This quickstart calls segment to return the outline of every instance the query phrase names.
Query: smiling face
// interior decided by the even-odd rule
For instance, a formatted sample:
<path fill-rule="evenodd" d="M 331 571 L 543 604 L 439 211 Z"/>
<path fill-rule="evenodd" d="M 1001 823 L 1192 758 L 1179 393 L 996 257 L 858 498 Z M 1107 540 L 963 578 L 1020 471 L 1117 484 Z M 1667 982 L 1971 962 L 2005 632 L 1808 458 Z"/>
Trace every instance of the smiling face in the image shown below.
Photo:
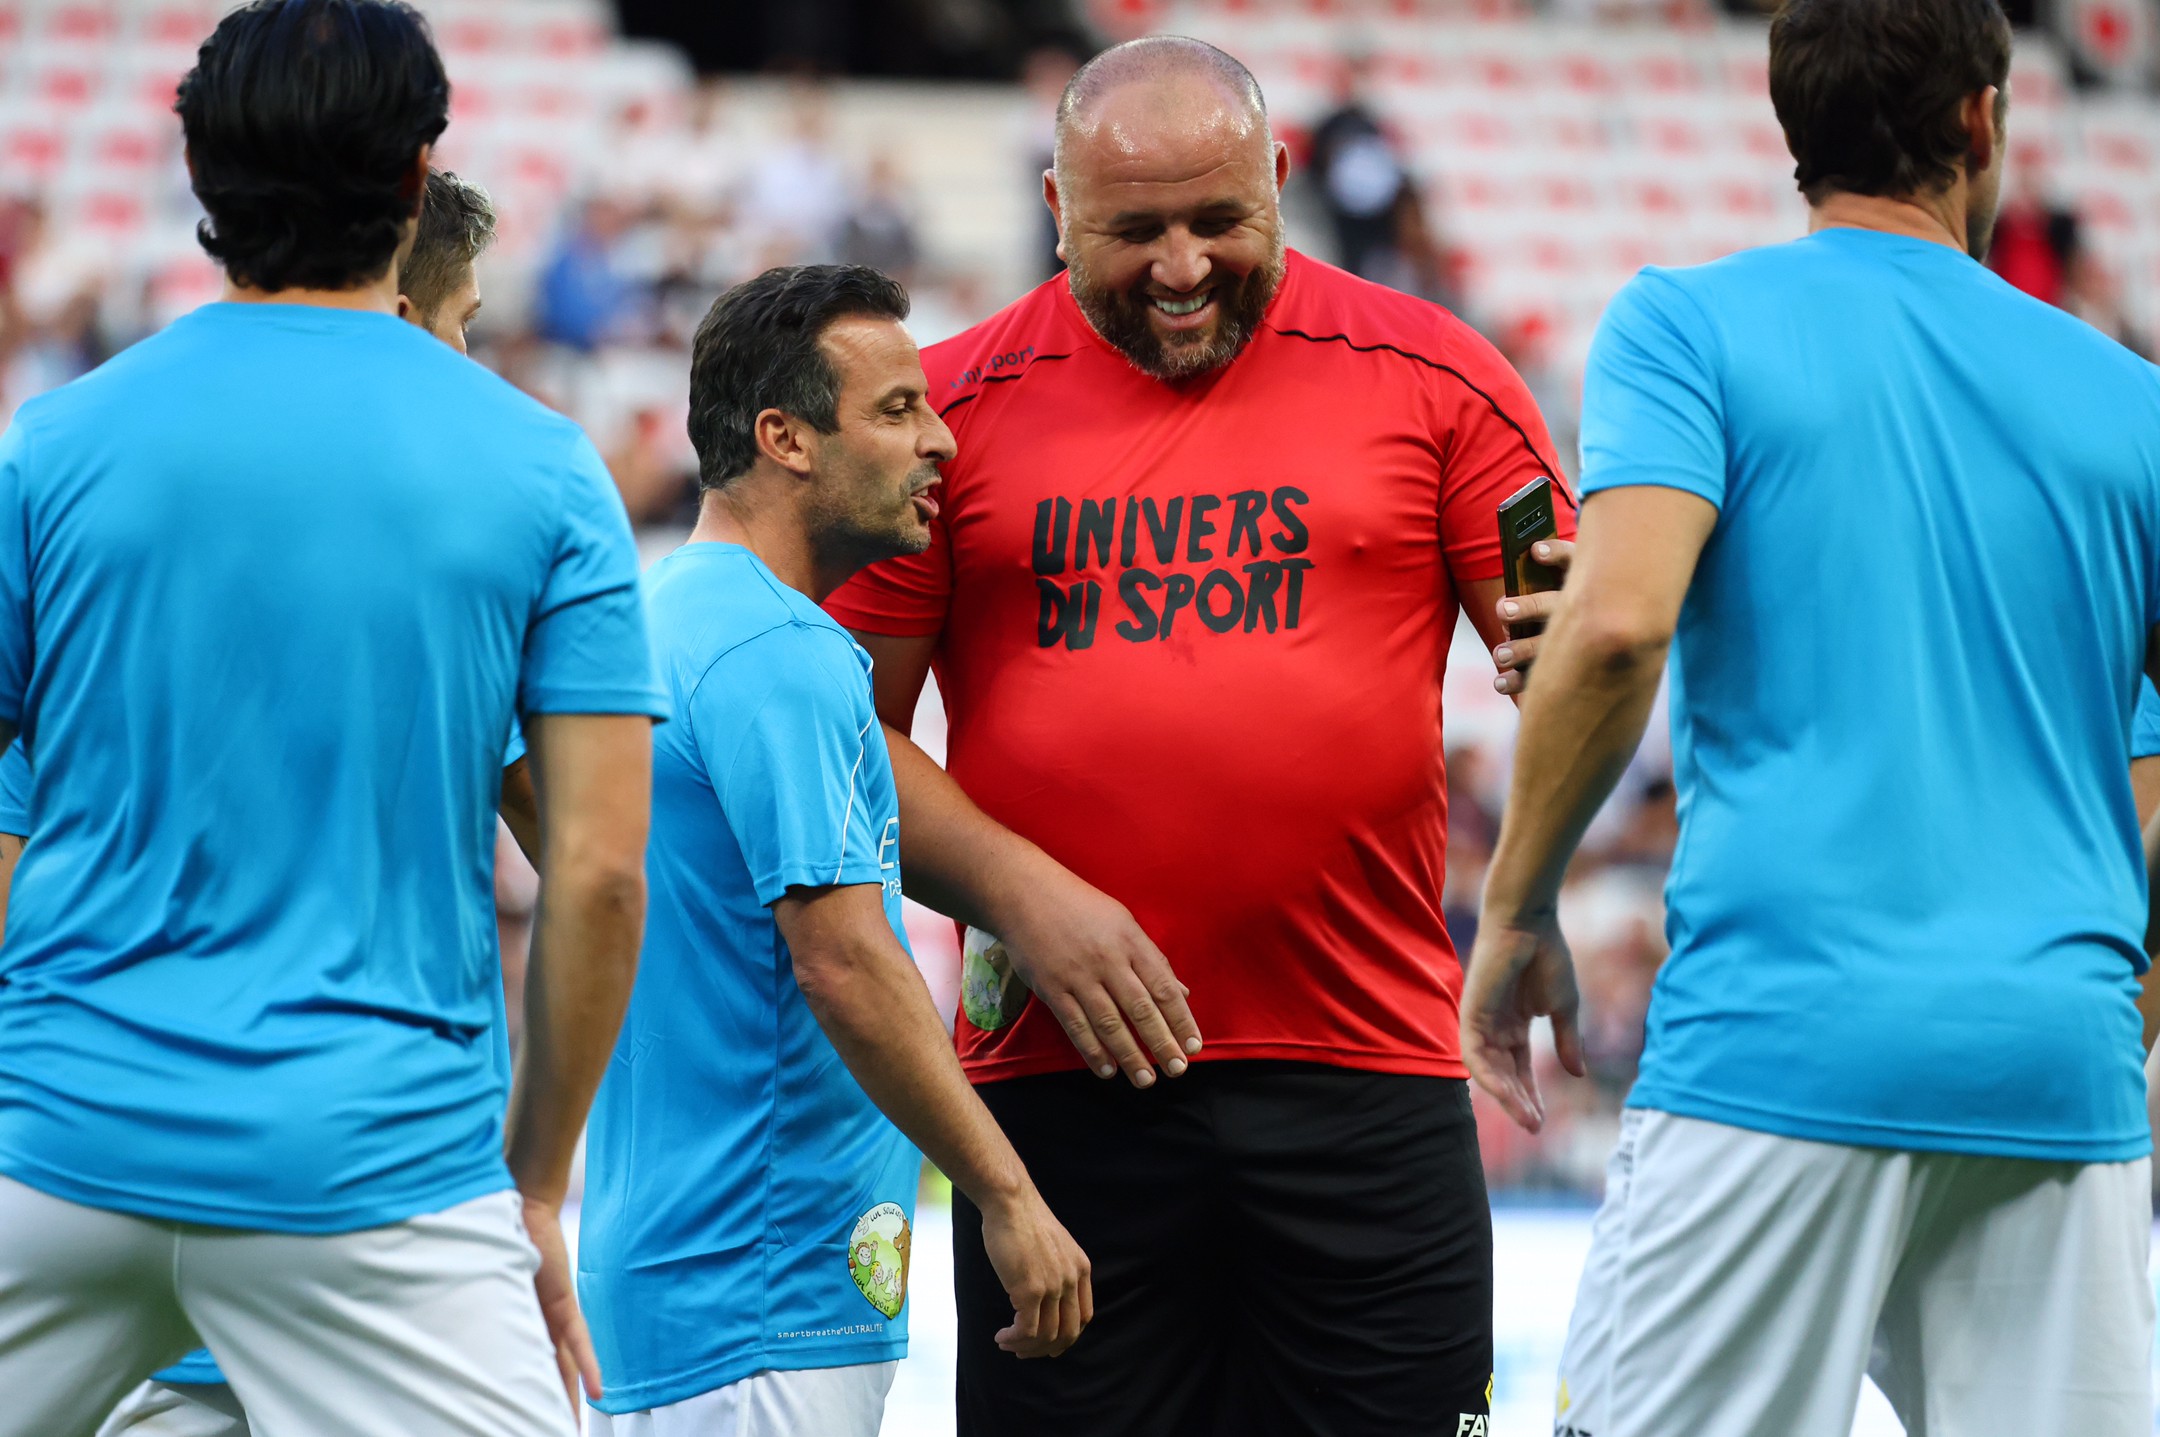
<path fill-rule="evenodd" d="M 1108 91 L 1071 117 L 1060 140 L 1057 169 L 1045 180 L 1075 298 L 1093 328 L 1145 373 L 1176 381 L 1218 368 L 1232 360 L 1254 333 L 1282 278 L 1285 257 L 1278 191 L 1288 171 L 1287 151 L 1270 138 L 1263 114 L 1207 75 L 1177 73 L 1133 80 Z"/>
<path fill-rule="evenodd" d="M 819 346 L 840 381 L 836 407 L 837 431 L 815 434 L 814 472 L 817 489 L 808 511 L 812 540 L 821 552 L 864 563 L 925 550 L 930 542 L 930 521 L 939 512 L 933 490 L 941 477 L 937 466 L 956 453 L 951 432 L 928 402 L 928 385 L 916 346 L 899 321 L 851 315 L 834 321 L 820 336 Z"/>

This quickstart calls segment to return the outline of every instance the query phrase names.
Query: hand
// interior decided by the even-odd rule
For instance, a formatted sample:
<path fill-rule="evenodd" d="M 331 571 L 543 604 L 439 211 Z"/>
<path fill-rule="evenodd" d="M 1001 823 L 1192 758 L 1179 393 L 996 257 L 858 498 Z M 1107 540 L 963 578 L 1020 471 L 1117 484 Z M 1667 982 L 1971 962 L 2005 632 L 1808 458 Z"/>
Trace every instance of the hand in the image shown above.
<path fill-rule="evenodd" d="M 1015 1309 L 1014 1322 L 994 1336 L 998 1347 L 1023 1359 L 1058 1356 L 1071 1346 L 1094 1315 L 1090 1261 L 1031 1187 L 1010 1202 L 983 1209 L 983 1234 L 987 1256 Z"/>
<path fill-rule="evenodd" d="M 1534 1071 L 1530 1040 L 1531 1021 L 1540 1015 L 1550 1017 L 1558 1058 L 1564 1070 L 1578 1077 L 1587 1075 L 1576 1024 L 1579 1002 L 1570 953 L 1554 919 L 1547 918 L 1532 926 L 1509 926 L 1489 919 L 1480 923 L 1465 980 L 1461 1011 L 1461 1029 L 1465 1060 L 1473 1078 L 1521 1126 L 1534 1134 L 1543 1127 L 1545 1112 Z"/>
<path fill-rule="evenodd" d="M 523 1201 L 523 1218 L 528 1236 L 541 1256 L 541 1265 L 535 1277 L 535 1285 L 546 1327 L 554 1346 L 557 1363 L 572 1410 L 577 1410 L 580 1377 L 587 1396 L 595 1400 L 603 1396 L 599 1363 L 578 1304 L 557 1205 L 527 1196 Z"/>
<path fill-rule="evenodd" d="M 1528 681 L 1527 670 L 1542 641 L 1542 634 L 1518 638 L 1511 637 L 1492 652 L 1498 673 L 1494 682 L 1495 691 L 1512 696 L 1522 693 Z M 1502 620 L 1512 624 L 1540 620 L 1548 621 L 1559 612 L 1566 591 L 1561 589 L 1501 599 L 1496 606 Z M 1571 564 L 1575 546 L 1571 540 L 1547 540 L 1533 546 L 1532 555 L 1537 561 L 1565 571 Z"/>
<path fill-rule="evenodd" d="M 1018 974 L 1057 1017 L 1076 1048 L 1097 1076 L 1110 1079 L 1121 1068 L 1136 1087 L 1147 1088 L 1157 1080 L 1150 1054 L 1172 1078 L 1183 1073 L 1203 1042 L 1186 1000 L 1189 990 L 1177 978 L 1167 960 L 1122 904 L 1059 868 L 1055 878 L 1032 885 L 1019 911 L 1006 917 L 999 932 Z"/>

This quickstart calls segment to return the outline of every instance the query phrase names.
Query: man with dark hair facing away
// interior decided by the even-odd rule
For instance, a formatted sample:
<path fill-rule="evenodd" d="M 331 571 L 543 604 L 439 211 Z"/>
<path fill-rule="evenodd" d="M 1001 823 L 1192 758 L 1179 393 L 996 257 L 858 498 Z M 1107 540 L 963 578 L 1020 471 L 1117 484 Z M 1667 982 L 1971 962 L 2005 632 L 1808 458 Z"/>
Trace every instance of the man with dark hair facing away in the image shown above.
<path fill-rule="evenodd" d="M 1097 1322 L 1059 1363 L 1015 1364 L 992 1340 L 1005 1318 L 975 1209 L 955 1199 L 961 1437 L 1168 1437 L 1194 1433 L 1355 1437 L 1484 1431 L 1492 1376 L 1491 1226 L 1454 1011 L 1460 977 L 1442 911 L 1446 830 L 1441 683 L 1460 613 L 1512 664 L 1524 648 L 1504 632 L 1497 506 L 1528 484 L 1553 478 L 1563 547 L 1573 518 L 1544 424 L 1519 378 L 1483 338 L 1446 311 L 1286 250 L 1278 194 L 1289 167 L 1251 75 L 1232 56 L 1188 38 L 1156 37 L 1109 49 L 1076 73 L 1061 103 L 1055 163 L 1043 183 L 1070 270 L 926 357 L 934 399 L 958 443 L 927 552 L 872 567 L 827 603 L 875 656 L 880 713 L 903 733 L 933 664 L 951 721 L 950 776 L 903 738 L 892 739 L 913 873 L 974 872 L 987 903 L 939 906 L 970 918 L 959 1040 L 963 1063 L 1048 1199 L 1096 1264 Z M 1155 942 L 1133 940 L 1115 899 Z"/>
<path fill-rule="evenodd" d="M 2149 1148 L 2139 1006 L 2148 912 L 2132 778 L 2133 718 L 2160 619 L 2160 374 L 2137 356 L 1984 268 L 2004 156 L 2010 29 L 1994 0 L 1791 0 L 1770 29 L 1770 91 L 1812 213 L 1808 236 L 1689 269 L 1646 269 L 1613 300 L 1593 344 L 1585 386 L 1582 536 L 1569 596 L 1537 662 L 1464 996 L 1465 1047 L 1475 1076 L 1526 1127 L 1543 1119 L 1528 1029 L 1549 1013 L 1562 1064 L 1581 1072 L 1571 960 L 1554 915 L 1567 860 L 1641 735 L 1668 651 L 1681 834 L 1667 895 L 1672 952 L 1654 986 L 1645 1045 L 1563 1356 L 1556 1433 L 1598 1437 L 1845 1437 L 1866 1371 L 1912 1433 L 1938 1437 L 2132 1437 L 2152 1430 Z"/>
<path fill-rule="evenodd" d="M 875 270 L 846 265 L 775 269 L 722 295 L 699 328 L 693 352 L 689 430 L 700 459 L 701 512 L 689 542 L 653 566 L 644 580 L 657 661 L 672 713 L 655 750 L 650 922 L 630 1014 L 592 1116 L 579 1278 L 609 1383 L 593 1428 L 608 1437 L 876 1437 L 897 1361 L 904 1353 L 918 1145 L 984 1213 L 985 1238 L 1008 1309 L 998 1345 L 1019 1358 L 1053 1357 L 1071 1345 L 1092 1315 L 1088 1264 L 965 1079 L 907 943 L 901 915 L 901 817 L 865 654 L 816 603 L 865 563 L 926 547 L 940 463 L 953 457 L 952 434 L 931 406 L 901 287 Z"/>
<path fill-rule="evenodd" d="M 464 352 L 464 329 L 480 306 L 474 262 L 492 238 L 495 216 L 484 192 L 446 172 L 431 171 L 415 240 L 399 266 L 398 315 Z M 197 1349 L 129 1394 L 99 1429 L 99 1437 L 249 1437 L 245 1412 L 209 1351 Z M 18 740 L 0 759 L 0 911 L 25 837 L 29 834 L 29 769 Z M 530 860 L 539 864 L 537 820 L 523 737 L 514 730 L 506 755 L 501 813 Z M 494 1043 L 506 1095 L 510 1064 L 505 1036 L 498 1030 Z"/>
<path fill-rule="evenodd" d="M 178 98 L 206 247 L 228 270 L 226 301 L 195 312 L 76 383 L 25 405 L 0 445 L 0 737 L 22 736 L 35 832 L 16 871 L 0 990 L 0 1364 L 6 1437 L 82 1437 L 146 1374 L 205 1344 L 265 1431 L 370 1437 L 436 1432 L 562 1437 L 575 1429 L 563 1382 L 599 1379 L 570 1285 L 557 1213 L 582 1122 L 628 995 L 641 919 L 653 687 L 629 528 L 603 466 L 577 429 L 397 319 L 397 262 L 410 248 L 449 88 L 418 14 L 384 0 L 262 0 L 223 19 Z M 491 1038 L 499 992 L 487 876 L 506 735 L 521 715 L 544 808 L 543 898 L 507 1131 Z"/>

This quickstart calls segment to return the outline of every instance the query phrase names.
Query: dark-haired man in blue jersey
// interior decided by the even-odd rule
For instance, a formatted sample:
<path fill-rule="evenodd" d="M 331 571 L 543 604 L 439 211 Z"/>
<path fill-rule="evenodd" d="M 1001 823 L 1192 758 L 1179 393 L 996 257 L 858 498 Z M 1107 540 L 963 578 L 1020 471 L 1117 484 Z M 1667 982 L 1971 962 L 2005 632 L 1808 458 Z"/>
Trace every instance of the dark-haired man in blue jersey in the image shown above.
<path fill-rule="evenodd" d="M 484 191 L 449 172 L 430 171 L 414 243 L 398 267 L 398 315 L 464 354 L 466 330 L 481 303 L 475 262 L 493 239 L 495 219 L 492 203 Z M 209 1351 L 197 1350 L 154 1376 L 126 1398 L 99 1429 L 99 1437 L 249 1437 L 247 1416 Z M 4 901 L 24 837 L 29 834 L 29 767 L 17 742 L 0 759 L 0 905 Z M 527 857 L 537 866 L 539 859 L 537 820 L 523 734 L 513 730 L 504 761 L 503 816 Z M 494 1046 L 506 1098 L 511 1070 L 508 1049 L 499 1020 Z"/>
<path fill-rule="evenodd" d="M 448 88 L 419 16 L 386 0 L 261 0 L 221 21 L 180 95 L 205 245 L 228 271 L 228 294 L 74 384 L 25 405 L 0 445 L 0 738 L 20 734 L 31 761 L 34 834 L 17 872 L 0 972 L 0 1379 L 5 1437 L 84 1437 L 132 1384 L 204 1341 L 264 1429 L 357 1437 L 440 1431 L 562 1437 L 575 1427 L 561 1375 L 599 1379 L 568 1282 L 557 1213 L 574 1146 L 628 989 L 640 923 L 650 719 L 657 716 L 628 526 L 603 466 L 576 428 L 397 320 L 396 259 L 409 247 Z M 491 1036 L 498 991 L 487 878 L 505 731 L 521 714 L 544 807 L 543 892 L 507 1137 Z"/>
<path fill-rule="evenodd" d="M 689 542 L 654 565 L 644 580 L 657 666 L 672 709 L 655 751 L 650 923 L 634 1000 L 592 1119 L 578 1277 L 610 1383 L 592 1427 L 605 1437 L 876 1437 L 898 1358 L 904 1355 L 919 1146 L 983 1212 L 984 1240 L 1011 1313 L 996 1341 L 1013 1358 L 1053 1358 L 1071 1346 L 1093 1314 L 1089 1266 L 965 1077 L 907 945 L 901 918 L 901 817 L 889 754 L 873 703 L 869 659 L 817 602 L 867 562 L 926 546 L 940 465 L 954 450 L 903 321 L 909 301 L 895 281 L 861 266 L 808 266 L 770 271 L 724 294 L 699 328 L 692 361 L 690 434 L 700 456 L 701 516 Z"/>
<path fill-rule="evenodd" d="M 1556 1431 L 1606 1437 L 1845 1437 L 1866 1371 L 1912 1430 L 1934 1437 L 2142 1437 L 2151 1431 L 2150 1149 L 2139 1013 L 2148 892 L 2129 767 L 2134 713 L 2160 625 L 2160 371 L 2073 317 L 2018 293 L 1982 265 L 2001 179 L 2011 35 L 1996 0 L 1790 0 L 1770 30 L 1770 89 L 1813 214 L 1808 237 L 1690 269 L 1644 271 L 1612 302 L 1593 346 L 1585 385 L 1581 532 L 1566 601 L 1540 652 L 1465 995 L 1466 1052 L 1475 1077 L 1528 1127 L 1542 1119 L 1527 1037 L 1532 1017 L 1551 1014 L 1563 1064 L 1580 1072 L 1571 964 L 1553 914 L 1566 859 L 1639 738 L 1668 648 L 1681 837 L 1667 894 L 1672 952 L 1652 995 L 1646 1045 L 1565 1350 Z"/>

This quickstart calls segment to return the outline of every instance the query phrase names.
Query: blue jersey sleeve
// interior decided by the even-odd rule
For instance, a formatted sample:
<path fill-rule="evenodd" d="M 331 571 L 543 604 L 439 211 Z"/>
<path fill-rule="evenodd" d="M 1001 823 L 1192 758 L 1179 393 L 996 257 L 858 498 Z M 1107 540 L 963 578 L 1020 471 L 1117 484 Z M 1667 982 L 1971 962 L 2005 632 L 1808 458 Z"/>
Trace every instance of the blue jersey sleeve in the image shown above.
<path fill-rule="evenodd" d="M 640 592 L 637 550 L 619 495 L 596 451 L 581 433 L 577 438 L 565 479 L 558 545 L 544 591 L 526 639 L 519 708 L 525 713 L 631 713 L 663 718 L 668 710 L 654 678 Z"/>
<path fill-rule="evenodd" d="M 33 657 L 26 501 L 29 441 L 26 423 L 19 417 L 0 437 L 0 721 L 19 726 Z"/>
<path fill-rule="evenodd" d="M 2132 731 L 2131 757 L 2136 759 L 2160 755 L 2160 695 L 2151 679 L 2141 677 L 2139 702 L 2134 716 Z M 0 767 L 0 775 L 4 775 L 5 769 Z"/>
<path fill-rule="evenodd" d="M 1726 463 L 1722 393 L 1716 362 L 1716 337 L 1694 302 L 1661 272 L 1647 269 L 1620 291 L 1603 316 L 1592 343 L 1585 374 L 1581 425 L 1582 493 L 1633 485 L 1668 487 L 1693 493 L 1721 509 L 1725 503 Z"/>
<path fill-rule="evenodd" d="M 521 722 L 513 718 L 502 766 L 506 770 L 512 767 L 526 756 L 527 748 Z"/>
<path fill-rule="evenodd" d="M 792 888 L 883 883 L 878 831 L 862 790 L 868 745 L 882 742 L 863 661 L 845 635 L 803 626 L 786 626 L 741 644 L 710 667 L 690 697 L 687 717 L 728 825 L 739 843 L 759 902 L 770 906 Z"/>
<path fill-rule="evenodd" d="M 20 838 L 29 835 L 30 768 L 18 739 L 9 745 L 4 756 L 0 756 L 0 832 Z"/>

